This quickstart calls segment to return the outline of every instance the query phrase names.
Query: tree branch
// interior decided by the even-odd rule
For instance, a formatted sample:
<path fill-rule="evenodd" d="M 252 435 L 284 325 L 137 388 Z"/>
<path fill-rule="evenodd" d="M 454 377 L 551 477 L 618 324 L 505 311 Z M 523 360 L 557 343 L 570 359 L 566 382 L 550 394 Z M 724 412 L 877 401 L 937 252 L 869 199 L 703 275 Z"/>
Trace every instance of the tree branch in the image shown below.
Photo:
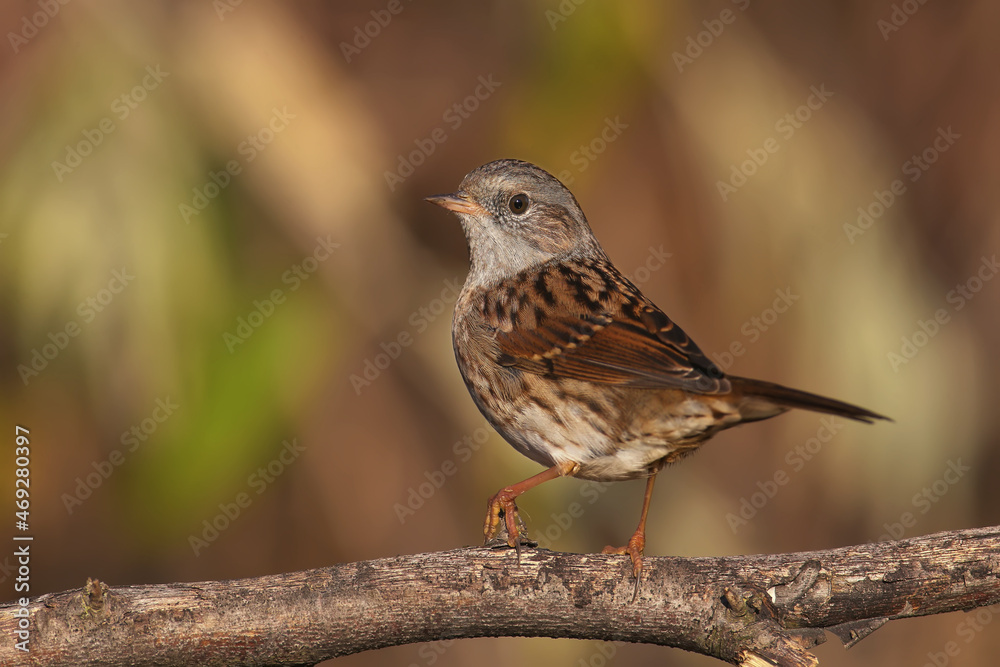
<path fill-rule="evenodd" d="M 527 549 L 517 565 L 513 551 L 470 548 L 344 564 L 315 570 L 231 581 L 117 587 L 90 580 L 83 589 L 45 595 L 30 601 L 30 654 L 15 649 L 18 605 L 0 605 L 0 663 L 43 665 L 311 665 L 329 658 L 388 646 L 444 639 L 492 636 L 540 636 L 639 642 L 678 647 L 742 665 L 806 666 L 819 664 L 806 649 L 825 640 L 825 628 L 852 646 L 888 620 L 977 608 L 1000 601 L 1000 526 L 814 552 L 713 558 L 647 557 L 638 599 L 632 603 L 633 583 L 628 556 L 582 555 Z"/>

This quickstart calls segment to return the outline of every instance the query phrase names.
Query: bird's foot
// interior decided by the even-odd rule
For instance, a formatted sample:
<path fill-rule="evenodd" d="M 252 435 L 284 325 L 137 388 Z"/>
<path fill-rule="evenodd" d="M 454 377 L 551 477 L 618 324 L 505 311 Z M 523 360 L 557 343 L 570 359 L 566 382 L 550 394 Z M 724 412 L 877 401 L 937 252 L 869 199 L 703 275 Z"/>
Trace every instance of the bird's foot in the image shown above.
<path fill-rule="evenodd" d="M 515 502 L 516 495 L 511 488 L 507 486 L 488 500 L 488 511 L 484 527 L 485 546 L 494 548 L 506 545 L 516 550 L 518 563 L 520 563 L 520 549 L 522 545 L 532 547 L 538 544 L 528 539 Z"/>
<path fill-rule="evenodd" d="M 641 531 L 637 531 L 630 539 L 627 545 L 622 547 L 616 547 L 606 546 L 601 552 L 605 554 L 629 554 L 633 566 L 632 570 L 635 580 L 635 587 L 632 602 L 636 600 L 638 594 L 641 575 L 643 568 L 643 555 L 645 543 L 645 534 Z"/>

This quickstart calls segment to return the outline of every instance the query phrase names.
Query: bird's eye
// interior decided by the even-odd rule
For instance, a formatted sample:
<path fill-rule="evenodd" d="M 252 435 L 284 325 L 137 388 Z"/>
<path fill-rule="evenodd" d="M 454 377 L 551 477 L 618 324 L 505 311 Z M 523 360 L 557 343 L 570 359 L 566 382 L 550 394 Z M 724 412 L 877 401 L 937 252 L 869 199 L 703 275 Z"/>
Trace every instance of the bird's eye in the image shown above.
<path fill-rule="evenodd" d="M 510 211 L 515 214 L 522 214 L 528 207 L 529 203 L 529 199 L 527 195 L 523 193 L 518 193 L 511 197 L 508 204 Z"/>

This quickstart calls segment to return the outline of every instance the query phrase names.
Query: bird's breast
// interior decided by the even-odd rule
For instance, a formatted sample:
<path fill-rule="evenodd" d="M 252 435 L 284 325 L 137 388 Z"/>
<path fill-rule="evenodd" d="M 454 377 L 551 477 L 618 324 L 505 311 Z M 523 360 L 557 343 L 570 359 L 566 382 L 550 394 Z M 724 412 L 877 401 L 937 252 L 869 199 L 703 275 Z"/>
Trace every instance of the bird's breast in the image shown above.
<path fill-rule="evenodd" d="M 693 394 L 677 389 L 650 389 L 598 383 L 529 372 L 497 363 L 501 355 L 495 340 L 496 329 L 479 294 L 471 290 L 458 297 L 452 338 L 457 362 L 472 398 L 492 426 L 519 452 L 548 467 L 564 461 L 580 463 L 579 477 L 602 481 L 642 478 L 657 471 L 663 464 L 683 457 L 720 429 L 738 423 L 740 413 L 722 398 Z"/>

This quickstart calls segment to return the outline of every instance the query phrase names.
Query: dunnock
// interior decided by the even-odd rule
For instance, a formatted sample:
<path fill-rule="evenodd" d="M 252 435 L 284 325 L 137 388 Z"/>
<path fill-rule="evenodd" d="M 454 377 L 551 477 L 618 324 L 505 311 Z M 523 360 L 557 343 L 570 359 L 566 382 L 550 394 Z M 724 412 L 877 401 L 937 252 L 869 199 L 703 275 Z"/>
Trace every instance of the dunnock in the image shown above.
<path fill-rule="evenodd" d="M 471 396 L 491 425 L 517 450 L 548 469 L 500 491 L 489 500 L 484 532 L 488 542 L 497 536 L 503 515 L 509 545 L 520 548 L 516 498 L 529 489 L 562 475 L 604 481 L 648 479 L 638 528 L 625 547 L 604 549 L 604 553 L 627 553 L 631 558 L 637 593 L 645 541 L 645 524 L 655 476 L 665 465 L 684 458 L 721 430 L 743 423 L 770 418 L 795 407 L 867 422 L 887 418 L 860 407 L 772 383 L 723 374 L 695 343 L 615 268 L 592 233 L 585 216 L 571 192 L 549 173 L 528 162 L 507 159 L 488 163 L 467 174 L 456 193 L 426 199 L 458 214 L 469 244 L 472 266 L 454 310 L 453 341 L 457 362 Z"/>

